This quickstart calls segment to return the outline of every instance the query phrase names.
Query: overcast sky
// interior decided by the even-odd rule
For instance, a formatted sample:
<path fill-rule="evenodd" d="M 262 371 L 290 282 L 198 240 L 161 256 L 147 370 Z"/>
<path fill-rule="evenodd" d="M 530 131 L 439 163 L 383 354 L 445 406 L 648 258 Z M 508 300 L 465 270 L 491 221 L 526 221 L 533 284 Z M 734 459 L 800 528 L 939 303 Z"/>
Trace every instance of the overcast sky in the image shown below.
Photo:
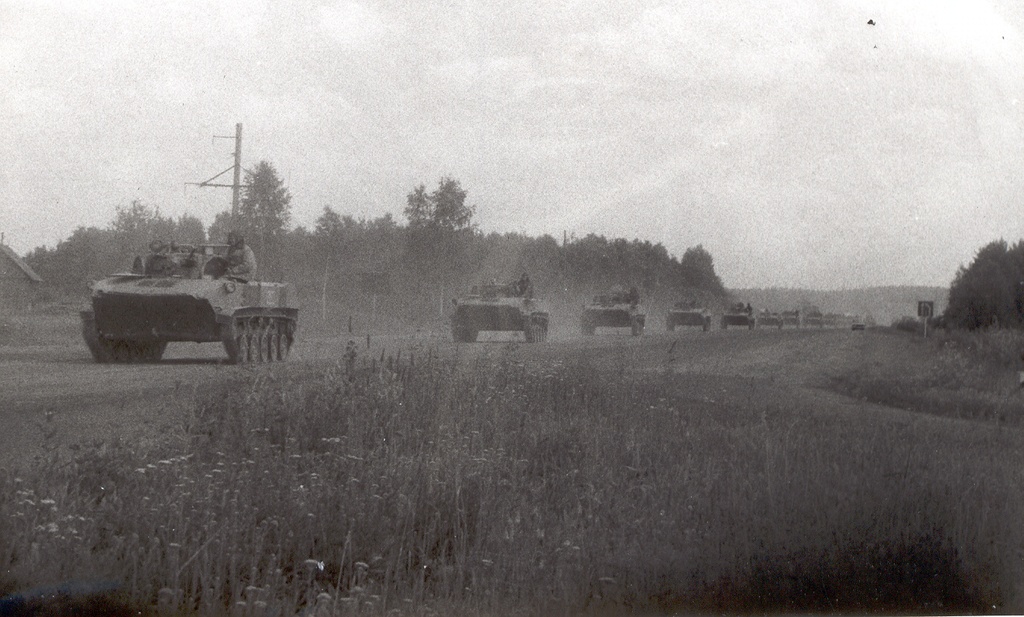
<path fill-rule="evenodd" d="M 235 123 L 243 123 L 243 167 L 266 159 L 277 168 L 292 194 L 294 224 L 311 227 L 325 206 L 359 218 L 401 214 L 406 194 L 420 182 L 432 189 L 443 174 L 457 178 L 468 192 L 482 230 L 547 234 L 598 234 L 662 242 L 676 256 L 698 243 L 708 249 L 726 286 L 841 288 L 897 284 L 948 285 L 959 266 L 991 239 L 1024 237 L 1024 4 L 1016 0 L 769 0 L 697 1 L 373 0 L 326 2 L 0 2 L 0 232 L 18 253 L 56 244 L 79 226 L 107 226 L 117 207 L 137 198 L 167 215 L 193 214 L 208 224 L 230 204 L 230 190 L 186 187 L 230 167 L 232 151 Z"/>

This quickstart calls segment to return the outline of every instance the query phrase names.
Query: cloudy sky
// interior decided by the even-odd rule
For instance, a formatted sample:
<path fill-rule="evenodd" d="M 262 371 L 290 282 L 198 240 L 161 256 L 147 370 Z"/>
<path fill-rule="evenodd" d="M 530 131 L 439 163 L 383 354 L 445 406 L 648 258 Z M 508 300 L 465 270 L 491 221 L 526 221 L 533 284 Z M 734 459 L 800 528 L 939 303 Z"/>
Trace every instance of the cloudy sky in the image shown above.
<path fill-rule="evenodd" d="M 420 182 L 434 187 L 443 174 L 460 179 L 484 231 L 616 236 L 661 242 L 676 256 L 698 243 L 709 249 L 726 286 L 843 288 L 896 284 L 946 285 L 982 244 L 1001 237 L 1014 242 L 1024 235 L 1024 5 L 1017 0 L 733 0 L 720 2 L 645 0 L 399 0 L 161 3 L 0 0 L 0 232 L 18 253 L 56 244 L 79 226 L 106 226 L 118 207 L 136 198 L 174 217 L 188 212 L 208 223 L 230 204 L 230 190 L 184 187 L 230 167 L 233 148 L 234 124 L 243 123 L 243 167 L 268 159 L 292 192 L 294 224 L 311 227 L 325 206 L 356 217 L 401 216 L 405 195 Z"/>

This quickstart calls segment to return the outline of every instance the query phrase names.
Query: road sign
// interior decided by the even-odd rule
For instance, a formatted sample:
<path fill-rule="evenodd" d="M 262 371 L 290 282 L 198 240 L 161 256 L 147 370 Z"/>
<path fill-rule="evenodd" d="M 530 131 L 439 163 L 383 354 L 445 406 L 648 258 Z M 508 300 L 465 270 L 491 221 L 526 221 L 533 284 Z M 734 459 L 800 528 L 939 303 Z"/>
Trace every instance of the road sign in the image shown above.
<path fill-rule="evenodd" d="M 934 312 L 934 301 L 918 301 L 918 316 L 923 318 L 927 318 L 933 316 Z"/>

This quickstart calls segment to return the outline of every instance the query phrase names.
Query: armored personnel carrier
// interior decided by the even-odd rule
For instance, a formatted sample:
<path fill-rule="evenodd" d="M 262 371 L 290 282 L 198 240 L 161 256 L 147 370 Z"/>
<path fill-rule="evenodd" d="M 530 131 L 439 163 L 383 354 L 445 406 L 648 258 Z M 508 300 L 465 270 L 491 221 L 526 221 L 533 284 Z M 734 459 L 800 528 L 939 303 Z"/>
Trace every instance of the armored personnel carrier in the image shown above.
<path fill-rule="evenodd" d="M 800 310 L 790 310 L 781 312 L 782 323 L 784 327 L 800 327 Z"/>
<path fill-rule="evenodd" d="M 712 318 L 710 311 L 705 308 L 697 306 L 696 302 L 678 302 L 670 309 L 666 318 L 667 331 L 674 331 L 676 327 L 701 327 L 703 331 L 707 331 L 711 328 Z"/>
<path fill-rule="evenodd" d="M 809 327 L 823 328 L 825 324 L 824 315 L 818 308 L 812 307 L 804 312 L 804 316 L 803 325 Z"/>
<path fill-rule="evenodd" d="M 581 330 L 584 335 L 594 335 L 597 327 L 616 327 L 621 328 L 630 327 L 632 336 L 639 336 L 643 334 L 645 323 L 645 315 L 640 304 L 639 292 L 634 288 L 627 291 L 617 286 L 605 294 L 596 295 L 589 304 L 584 305 L 581 320 Z"/>
<path fill-rule="evenodd" d="M 784 323 L 782 314 L 765 309 L 756 317 L 756 327 L 774 327 L 780 329 L 782 328 Z"/>
<path fill-rule="evenodd" d="M 89 307 L 80 313 L 83 337 L 95 361 L 124 363 L 156 361 L 161 358 L 169 342 L 221 342 L 231 363 L 280 362 L 287 358 L 296 333 L 298 312 L 297 297 L 291 284 L 252 281 L 231 275 L 227 257 L 228 246 L 220 244 L 172 245 L 168 248 L 136 259 L 131 272 L 115 274 L 93 283 Z"/>
<path fill-rule="evenodd" d="M 494 284 L 473 286 L 468 296 L 453 300 L 454 310 L 451 320 L 453 337 L 456 342 L 475 342 L 480 331 L 523 332 L 527 343 L 543 342 L 547 339 L 549 316 L 546 306 L 541 302 L 533 298 L 531 289 L 523 289 L 516 283 L 506 285 Z"/>
<path fill-rule="evenodd" d="M 756 320 L 750 307 L 740 302 L 729 307 L 723 314 L 721 318 L 721 328 L 726 330 L 730 326 L 744 326 L 750 329 L 754 329 L 756 324 Z"/>

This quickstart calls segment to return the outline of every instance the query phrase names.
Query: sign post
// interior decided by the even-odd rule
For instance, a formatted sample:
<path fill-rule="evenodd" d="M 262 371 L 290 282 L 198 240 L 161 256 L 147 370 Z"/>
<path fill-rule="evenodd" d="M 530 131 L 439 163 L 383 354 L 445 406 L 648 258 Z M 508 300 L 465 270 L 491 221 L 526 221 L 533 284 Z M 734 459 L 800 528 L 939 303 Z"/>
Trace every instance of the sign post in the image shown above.
<path fill-rule="evenodd" d="M 918 316 L 923 319 L 924 329 L 924 336 L 927 337 L 928 331 L 928 321 L 933 316 L 934 310 L 934 301 L 918 301 Z"/>

